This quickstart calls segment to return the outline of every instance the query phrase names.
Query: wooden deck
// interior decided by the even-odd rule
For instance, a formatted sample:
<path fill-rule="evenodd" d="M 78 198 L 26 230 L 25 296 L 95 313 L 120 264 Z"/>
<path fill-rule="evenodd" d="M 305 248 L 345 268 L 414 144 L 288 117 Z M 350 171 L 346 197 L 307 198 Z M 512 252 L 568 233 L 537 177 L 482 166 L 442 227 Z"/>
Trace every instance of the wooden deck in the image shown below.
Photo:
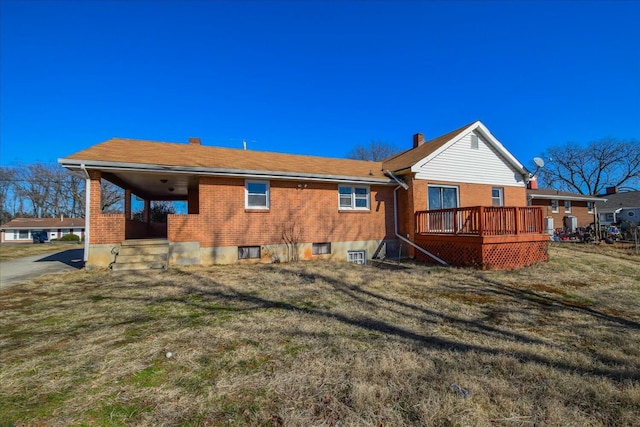
<path fill-rule="evenodd" d="M 487 207 L 477 206 L 471 207 L 424 211 L 415 212 L 415 222 L 416 228 L 415 243 L 454 266 L 468 266 L 484 269 L 516 269 L 542 261 L 548 260 L 547 248 L 550 237 L 544 233 L 543 220 L 543 211 L 541 207 Z M 429 257 L 417 251 L 417 258 L 429 261 Z"/>

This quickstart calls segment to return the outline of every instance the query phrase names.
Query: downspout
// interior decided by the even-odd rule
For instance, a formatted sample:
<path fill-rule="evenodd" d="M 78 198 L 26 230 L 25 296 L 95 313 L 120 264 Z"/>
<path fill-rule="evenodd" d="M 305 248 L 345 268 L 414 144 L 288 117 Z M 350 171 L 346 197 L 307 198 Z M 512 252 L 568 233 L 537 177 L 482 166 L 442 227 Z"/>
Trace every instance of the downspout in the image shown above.
<path fill-rule="evenodd" d="M 387 170 L 386 173 L 399 184 L 394 190 L 394 232 L 396 237 L 418 250 L 443 265 L 448 267 L 448 265 L 445 261 L 416 244 L 410 240 L 399 234 L 398 229 L 398 214 L 397 191 L 401 188 L 408 189 L 407 184 L 402 181 L 391 172 Z"/>
<path fill-rule="evenodd" d="M 91 180 L 89 175 L 83 162 L 80 166 L 80 169 L 84 172 L 85 178 L 85 225 L 84 258 L 84 263 L 88 262 L 89 256 L 90 227 L 90 216 L 91 184 Z"/>

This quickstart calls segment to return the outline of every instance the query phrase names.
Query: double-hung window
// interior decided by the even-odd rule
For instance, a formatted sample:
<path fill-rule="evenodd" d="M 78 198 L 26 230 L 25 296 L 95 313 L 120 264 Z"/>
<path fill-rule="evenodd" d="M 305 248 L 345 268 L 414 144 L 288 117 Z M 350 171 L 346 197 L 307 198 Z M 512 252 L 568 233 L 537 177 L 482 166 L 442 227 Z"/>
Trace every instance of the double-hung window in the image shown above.
<path fill-rule="evenodd" d="M 564 212 L 567 213 L 571 213 L 571 201 L 567 200 L 565 200 L 564 203 Z"/>
<path fill-rule="evenodd" d="M 499 187 L 493 187 L 492 190 L 492 206 L 504 206 L 503 188 Z"/>
<path fill-rule="evenodd" d="M 269 209 L 269 192 L 270 188 L 268 181 L 245 181 L 245 209 Z"/>
<path fill-rule="evenodd" d="M 369 187 L 363 186 L 339 186 L 339 210 L 368 210 L 370 207 L 369 198 Z"/>
<path fill-rule="evenodd" d="M 587 210 L 590 214 L 594 213 L 594 202 L 590 201 L 588 202 L 587 203 Z"/>
<path fill-rule="evenodd" d="M 551 207 L 552 213 L 558 213 L 559 211 L 558 204 L 558 200 L 556 199 L 552 199 L 551 202 Z"/>

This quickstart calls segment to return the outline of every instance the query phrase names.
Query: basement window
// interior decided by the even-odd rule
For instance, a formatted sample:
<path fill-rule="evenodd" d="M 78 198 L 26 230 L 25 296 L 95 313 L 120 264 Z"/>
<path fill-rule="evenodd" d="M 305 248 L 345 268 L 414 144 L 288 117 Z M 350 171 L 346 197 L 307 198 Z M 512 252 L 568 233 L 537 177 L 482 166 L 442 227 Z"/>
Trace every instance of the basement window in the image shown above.
<path fill-rule="evenodd" d="M 312 254 L 314 255 L 318 255 L 331 254 L 331 243 L 326 242 L 328 243 L 313 243 L 312 246 Z"/>
<path fill-rule="evenodd" d="M 357 264 L 364 265 L 366 264 L 366 251 L 364 250 L 357 250 L 353 251 L 348 251 L 347 254 L 347 261 L 350 262 Z"/>
<path fill-rule="evenodd" d="M 238 259 L 259 259 L 261 256 L 261 250 L 260 246 L 244 246 L 242 247 L 238 247 Z"/>

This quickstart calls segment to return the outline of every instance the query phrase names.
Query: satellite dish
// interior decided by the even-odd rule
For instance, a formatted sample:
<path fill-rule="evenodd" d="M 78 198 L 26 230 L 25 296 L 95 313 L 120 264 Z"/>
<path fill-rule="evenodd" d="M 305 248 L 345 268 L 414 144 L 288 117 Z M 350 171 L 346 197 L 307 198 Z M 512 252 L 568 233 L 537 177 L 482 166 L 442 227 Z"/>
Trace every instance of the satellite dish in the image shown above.
<path fill-rule="evenodd" d="M 539 169 L 540 168 L 544 167 L 545 163 L 543 159 L 539 157 L 535 157 L 534 156 L 533 161 Z"/>

